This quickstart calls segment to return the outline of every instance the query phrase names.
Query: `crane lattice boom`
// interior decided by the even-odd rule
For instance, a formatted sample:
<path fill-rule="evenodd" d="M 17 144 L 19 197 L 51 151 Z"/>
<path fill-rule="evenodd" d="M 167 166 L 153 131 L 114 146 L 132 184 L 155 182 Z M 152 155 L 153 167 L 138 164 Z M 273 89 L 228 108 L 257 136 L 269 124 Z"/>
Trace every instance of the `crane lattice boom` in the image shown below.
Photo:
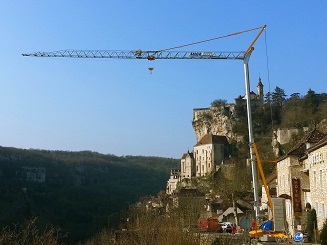
<path fill-rule="evenodd" d="M 133 51 L 115 50 L 60 50 L 62 51 L 46 52 L 36 52 L 28 54 L 22 54 L 23 56 L 42 57 L 54 57 L 77 58 L 109 58 L 132 59 L 146 59 L 150 60 L 161 59 L 224 59 L 239 60 L 243 60 L 245 52 L 241 51 L 236 52 L 204 51 L 147 51 L 137 50 Z"/>

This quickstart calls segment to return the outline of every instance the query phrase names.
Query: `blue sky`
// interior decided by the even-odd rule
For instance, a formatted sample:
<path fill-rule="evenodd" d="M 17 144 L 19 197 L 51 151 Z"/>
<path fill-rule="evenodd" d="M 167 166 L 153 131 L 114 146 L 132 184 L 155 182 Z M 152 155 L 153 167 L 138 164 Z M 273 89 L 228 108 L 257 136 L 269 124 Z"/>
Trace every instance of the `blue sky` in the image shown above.
<path fill-rule="evenodd" d="M 321 0 L 309 1 L 300 0 L 278 1 L 219 1 L 215 0 L 201 1 L 190 0 L 168 1 L 123 1 L 50 0 L 8 1 L 2 0 L 0 4 L 0 52 L 0 122 L 0 145 L 28 149 L 41 149 L 74 151 L 89 150 L 106 154 L 155 156 L 179 158 L 197 143 L 192 126 L 193 108 L 209 107 L 214 99 L 224 99 L 230 102 L 239 95 L 245 95 L 243 61 L 201 60 L 141 60 L 42 58 L 22 57 L 22 53 L 71 49 L 114 50 L 160 50 L 266 25 L 267 29 L 257 41 L 250 62 L 251 90 L 255 91 L 259 75 L 264 85 L 264 92 L 273 91 L 276 86 L 284 89 L 286 94 L 299 93 L 304 96 L 310 88 L 317 93 L 327 92 L 326 47 L 327 39 L 326 22 L 327 3 Z M 258 32 L 251 32 L 237 36 L 187 47 L 181 50 L 190 51 L 245 51 Z M 148 67 L 154 67 L 153 74 L 149 74 Z"/>

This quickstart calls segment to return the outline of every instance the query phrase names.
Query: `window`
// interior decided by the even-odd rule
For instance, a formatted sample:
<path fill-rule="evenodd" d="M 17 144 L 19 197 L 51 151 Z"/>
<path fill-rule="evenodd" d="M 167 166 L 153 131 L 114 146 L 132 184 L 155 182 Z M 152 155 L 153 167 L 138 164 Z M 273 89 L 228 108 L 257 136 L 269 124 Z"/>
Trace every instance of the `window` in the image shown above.
<path fill-rule="evenodd" d="M 316 187 L 316 171 L 314 171 L 313 174 L 313 183 L 315 189 Z"/>
<path fill-rule="evenodd" d="M 322 218 L 325 219 L 326 217 L 325 211 L 325 207 L 324 203 L 321 205 L 322 209 Z"/>
<path fill-rule="evenodd" d="M 291 211 L 292 209 L 291 204 L 288 204 L 287 207 L 288 211 L 287 214 L 288 212 L 287 217 L 291 217 L 292 212 Z"/>

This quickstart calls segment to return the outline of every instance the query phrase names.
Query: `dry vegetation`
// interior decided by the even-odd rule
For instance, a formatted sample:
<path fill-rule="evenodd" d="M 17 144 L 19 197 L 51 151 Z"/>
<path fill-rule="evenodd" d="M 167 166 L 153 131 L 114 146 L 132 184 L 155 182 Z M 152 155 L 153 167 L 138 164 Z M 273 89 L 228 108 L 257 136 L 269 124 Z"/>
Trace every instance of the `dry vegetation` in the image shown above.
<path fill-rule="evenodd" d="M 133 208 L 129 214 L 128 224 L 125 225 L 124 229 L 117 231 L 104 230 L 92 239 L 85 243 L 85 245 L 102 245 L 106 244 L 125 245 L 173 245 L 177 244 L 182 245 L 196 245 L 200 244 L 201 234 L 190 232 L 190 230 L 183 226 L 183 221 L 177 213 L 169 213 L 169 215 L 160 215 L 151 212 L 149 213 Z"/>
<path fill-rule="evenodd" d="M 60 239 L 66 237 L 60 233 L 60 229 L 54 227 L 50 227 L 45 229 L 41 231 L 37 228 L 36 223 L 36 218 L 24 222 L 26 223 L 19 225 L 15 225 L 11 227 L 9 226 L 3 228 L 0 233 L 0 245 L 4 244 L 9 245 L 13 244 L 26 245 L 61 245 Z"/>

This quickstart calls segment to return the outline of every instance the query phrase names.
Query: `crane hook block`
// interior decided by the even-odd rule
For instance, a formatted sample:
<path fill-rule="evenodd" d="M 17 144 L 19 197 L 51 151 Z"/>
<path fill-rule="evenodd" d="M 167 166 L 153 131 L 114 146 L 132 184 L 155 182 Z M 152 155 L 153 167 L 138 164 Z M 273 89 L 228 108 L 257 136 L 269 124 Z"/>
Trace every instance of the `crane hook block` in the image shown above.
<path fill-rule="evenodd" d="M 156 59 L 155 58 L 153 55 L 151 55 L 146 58 L 151 61 Z"/>

